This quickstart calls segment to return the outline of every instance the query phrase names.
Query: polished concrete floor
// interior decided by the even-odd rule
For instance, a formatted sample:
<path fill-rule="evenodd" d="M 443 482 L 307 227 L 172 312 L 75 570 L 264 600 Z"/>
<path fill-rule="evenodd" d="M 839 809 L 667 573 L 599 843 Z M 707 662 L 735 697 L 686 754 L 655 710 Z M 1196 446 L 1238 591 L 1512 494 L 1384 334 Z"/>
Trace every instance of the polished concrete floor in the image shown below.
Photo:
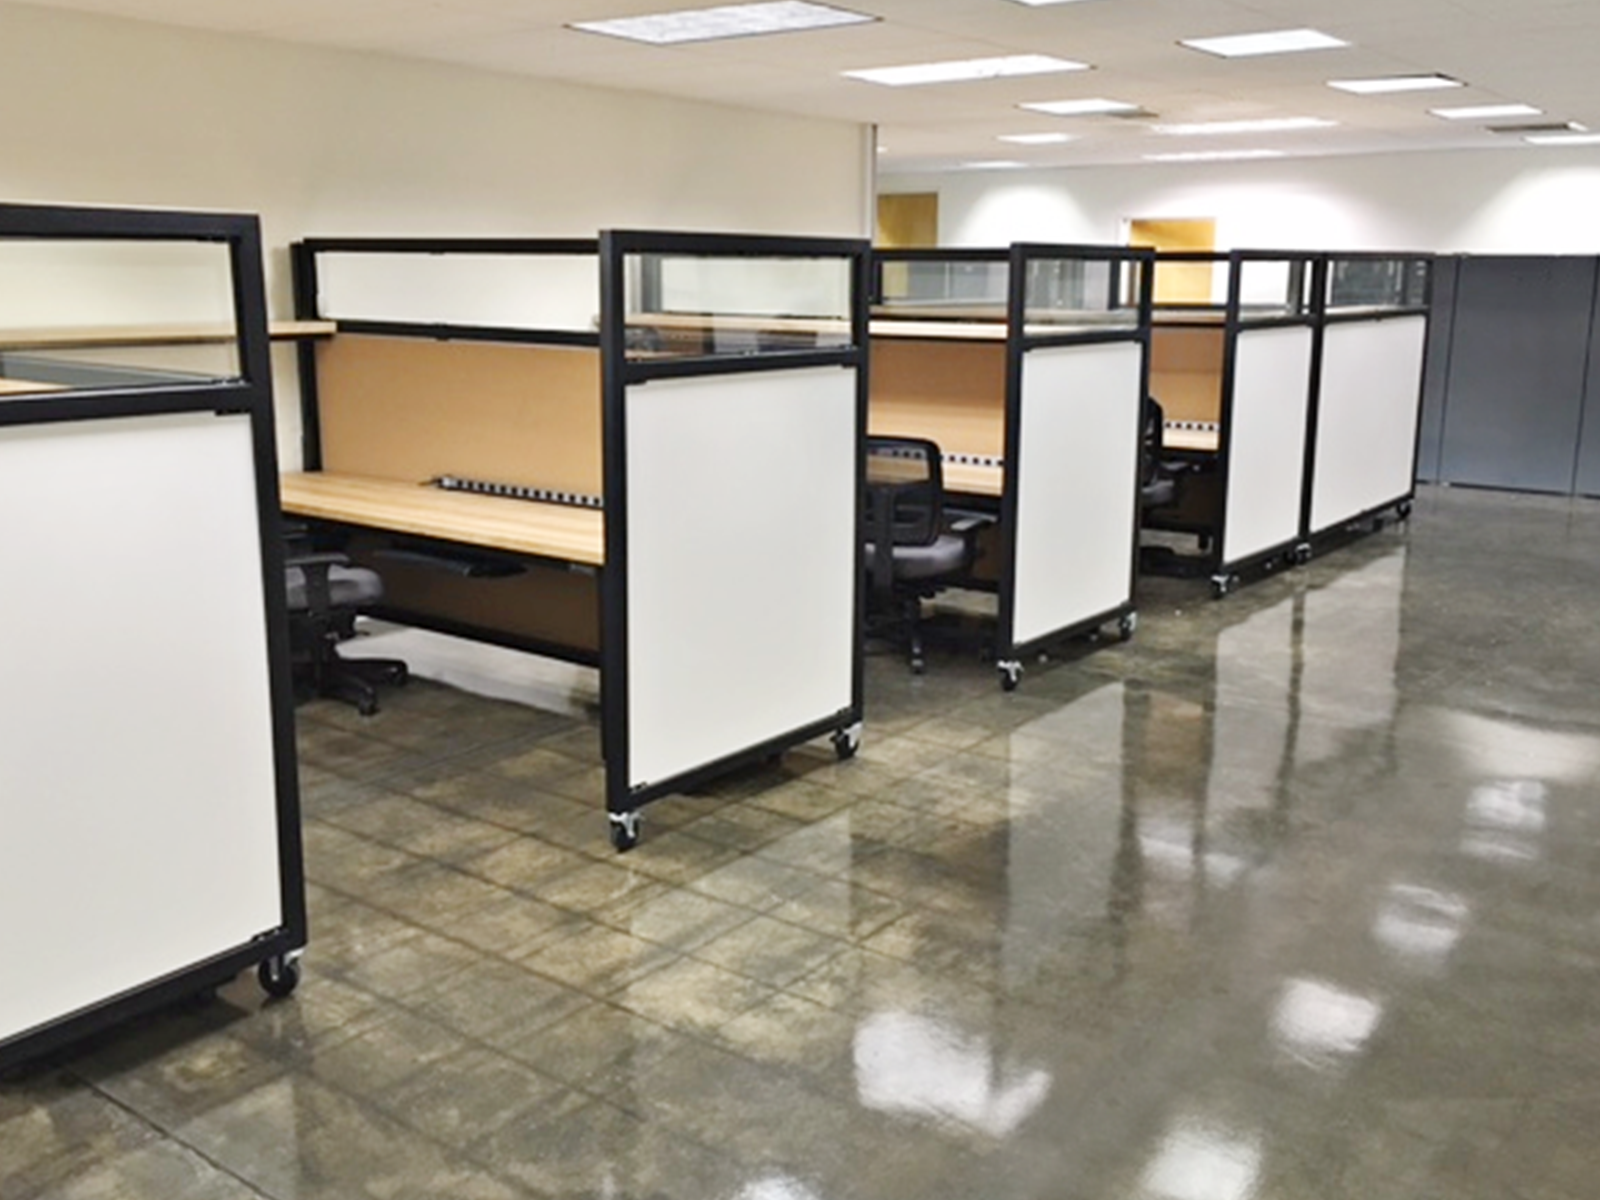
<path fill-rule="evenodd" d="M 1600 1179 L 1600 504 L 1429 490 L 1412 520 L 1214 603 L 1199 582 L 1149 580 L 1138 635 L 1031 668 L 1019 692 L 1001 694 L 990 669 L 952 652 L 915 680 L 888 656 L 869 661 L 869 735 L 858 760 L 838 765 L 822 744 L 706 792 L 653 805 L 639 849 L 617 857 L 605 840 L 591 674 L 529 676 L 538 709 L 419 680 L 369 721 L 325 702 L 299 712 L 313 936 L 299 993 L 267 1003 L 249 978 L 0 1081 L 0 1198 L 588 1197 L 597 1200 L 1480 1200 L 1593 1200 Z"/>

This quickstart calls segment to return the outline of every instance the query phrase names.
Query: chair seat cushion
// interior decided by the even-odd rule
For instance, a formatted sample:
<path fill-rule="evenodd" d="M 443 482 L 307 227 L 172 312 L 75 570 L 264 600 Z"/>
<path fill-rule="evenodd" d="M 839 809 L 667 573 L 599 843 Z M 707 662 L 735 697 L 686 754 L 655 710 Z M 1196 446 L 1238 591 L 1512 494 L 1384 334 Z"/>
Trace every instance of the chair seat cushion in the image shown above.
<path fill-rule="evenodd" d="M 968 550 L 966 540 L 959 536 L 944 533 L 928 545 L 895 545 L 892 549 L 894 578 L 898 580 L 917 580 L 934 578 L 959 572 L 966 565 Z M 874 558 L 874 546 L 869 542 L 865 547 L 865 563 L 870 568 Z"/>
<path fill-rule="evenodd" d="M 1159 479 L 1142 486 L 1140 495 L 1142 507 L 1162 507 L 1170 505 L 1175 502 L 1177 489 L 1176 481 L 1172 479 Z"/>
<path fill-rule="evenodd" d="M 353 608 L 375 603 L 383 597 L 382 579 L 376 572 L 364 567 L 336 566 L 329 567 L 329 602 L 332 607 Z M 304 569 L 290 565 L 286 570 L 287 598 L 289 611 L 303 610 L 309 607 Z"/>

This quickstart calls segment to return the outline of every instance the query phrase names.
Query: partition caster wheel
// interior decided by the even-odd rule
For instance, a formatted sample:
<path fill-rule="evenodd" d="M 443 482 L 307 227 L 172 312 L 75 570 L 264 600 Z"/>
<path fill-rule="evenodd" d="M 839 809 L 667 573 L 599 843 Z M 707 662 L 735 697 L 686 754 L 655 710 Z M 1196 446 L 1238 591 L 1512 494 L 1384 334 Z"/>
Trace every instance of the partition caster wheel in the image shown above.
<path fill-rule="evenodd" d="M 1408 521 L 1413 511 L 1413 507 L 1411 502 L 1403 502 L 1396 507 L 1396 515 L 1398 520 L 1402 522 Z"/>
<path fill-rule="evenodd" d="M 1292 552 L 1291 560 L 1294 565 L 1304 565 L 1310 561 L 1313 554 L 1312 547 L 1308 544 L 1296 545 Z"/>
<path fill-rule="evenodd" d="M 1212 589 L 1212 594 L 1215 599 L 1223 599 L 1237 587 L 1239 581 L 1237 574 L 1220 574 L 1212 577 L 1211 581 Z"/>
<path fill-rule="evenodd" d="M 1009 692 L 1015 691 L 1020 681 L 1023 669 L 1022 664 L 1016 661 L 1005 661 L 997 664 L 1001 686 L 1004 691 Z"/>
<path fill-rule="evenodd" d="M 264 992 L 274 998 L 286 998 L 294 992 L 300 980 L 300 970 L 297 954 L 274 956 L 260 961 L 257 970 L 258 981 Z"/>
<path fill-rule="evenodd" d="M 1129 642 L 1133 637 L 1138 627 L 1138 617 L 1136 612 L 1131 612 L 1123 615 L 1119 620 L 1117 628 L 1119 640 L 1123 642 Z"/>
<path fill-rule="evenodd" d="M 855 756 L 860 746 L 862 731 L 862 727 L 859 722 L 848 727 L 835 731 L 830 739 L 838 761 L 847 761 Z"/>
<path fill-rule="evenodd" d="M 614 849 L 620 853 L 628 851 L 636 846 L 640 838 L 642 823 L 641 816 L 637 811 L 608 814 L 610 839 Z"/>

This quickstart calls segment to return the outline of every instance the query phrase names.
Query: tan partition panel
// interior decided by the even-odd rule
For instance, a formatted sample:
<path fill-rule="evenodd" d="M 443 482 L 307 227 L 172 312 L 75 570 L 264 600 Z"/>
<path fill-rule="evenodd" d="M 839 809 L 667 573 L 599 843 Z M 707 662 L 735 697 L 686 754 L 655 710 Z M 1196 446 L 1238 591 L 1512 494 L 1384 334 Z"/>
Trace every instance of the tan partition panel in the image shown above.
<path fill-rule="evenodd" d="M 1222 402 L 1221 391 L 1226 333 L 1222 328 L 1157 327 L 1152 330 L 1149 391 L 1162 406 L 1167 421 L 1220 422 Z"/>
<path fill-rule="evenodd" d="M 494 482 L 597 495 L 602 491 L 601 391 L 598 350 L 588 348 L 443 341 L 342 334 L 318 345 L 318 398 L 324 471 L 416 482 L 447 474 Z"/>
<path fill-rule="evenodd" d="M 1004 455 L 1006 346 L 1003 342 L 930 341 L 877 337 L 872 344 L 869 428 L 874 435 L 923 437 L 937 442 L 944 453 L 1000 457 Z"/>

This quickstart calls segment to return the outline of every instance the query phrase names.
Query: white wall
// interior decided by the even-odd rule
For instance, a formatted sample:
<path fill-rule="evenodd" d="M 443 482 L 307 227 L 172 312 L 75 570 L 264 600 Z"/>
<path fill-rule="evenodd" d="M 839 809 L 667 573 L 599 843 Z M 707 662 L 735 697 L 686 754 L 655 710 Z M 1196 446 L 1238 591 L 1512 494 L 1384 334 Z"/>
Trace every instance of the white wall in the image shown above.
<path fill-rule="evenodd" d="M 1215 217 L 1219 248 L 1385 249 L 1485 253 L 1600 253 L 1600 149 L 1516 146 L 1487 150 L 1295 159 L 1229 164 L 1157 165 L 1024 171 L 967 171 L 936 175 L 880 175 L 880 192 L 938 191 L 940 198 L 940 241 L 949 246 L 1001 245 L 1018 240 L 1121 242 L 1131 217 Z"/>
<path fill-rule="evenodd" d="M 866 231 L 869 166 L 861 127 L 549 82 L 370 54 L 318 49 L 0 2 L 0 200 L 222 209 L 262 214 L 272 315 L 291 315 L 287 244 L 303 236 L 380 234 L 590 236 L 609 226 L 862 236 Z M 280 446 L 288 466 L 298 462 L 298 412 L 280 385 Z M 273 362 L 280 375 L 292 374 L 292 356 L 280 351 Z"/>

